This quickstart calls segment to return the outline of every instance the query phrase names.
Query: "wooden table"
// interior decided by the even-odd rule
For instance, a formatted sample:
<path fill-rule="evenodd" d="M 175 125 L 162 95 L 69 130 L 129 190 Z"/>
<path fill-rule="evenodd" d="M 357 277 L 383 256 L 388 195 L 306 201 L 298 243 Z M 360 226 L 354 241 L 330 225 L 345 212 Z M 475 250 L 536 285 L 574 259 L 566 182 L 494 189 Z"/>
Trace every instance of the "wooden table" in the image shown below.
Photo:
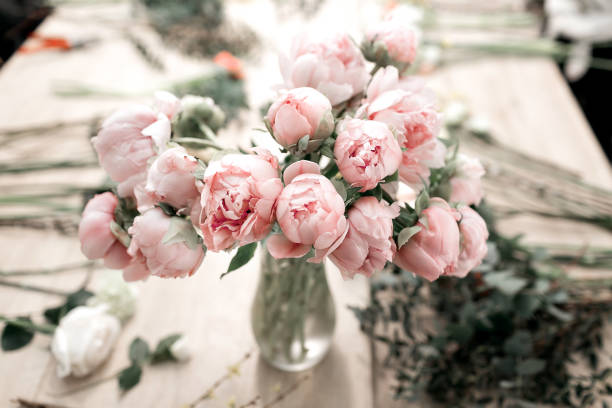
<path fill-rule="evenodd" d="M 182 280 L 153 279 L 141 284 L 138 310 L 134 318 L 125 326 L 116 349 L 109 361 L 89 379 L 63 381 L 55 376 L 55 363 L 48 350 L 49 339 L 38 334 L 32 344 L 19 351 L 0 354 L 0 406 L 16 396 L 74 407 L 140 406 L 145 407 L 177 407 L 198 397 L 237 360 L 254 346 L 249 317 L 258 273 L 257 261 L 219 281 L 218 277 L 226 268 L 231 255 L 209 253 L 195 277 Z M 72 121 L 105 114 L 132 101 L 149 102 L 152 96 L 146 93 L 128 98 L 61 98 L 54 95 L 51 87 L 59 80 L 77 80 L 101 87 L 138 91 L 159 89 L 170 80 L 193 76 L 208 68 L 210 63 L 187 58 L 163 46 L 145 27 L 128 25 L 130 10 L 127 4 L 63 6 L 38 29 L 45 35 L 96 36 L 100 42 L 72 53 L 50 52 L 15 56 L 0 70 L 0 128 L 15 128 L 59 121 Z M 612 188 L 611 170 L 580 110 L 553 63 L 547 60 L 504 59 L 483 61 L 445 69 L 432 77 L 432 84 L 441 95 L 459 94 L 473 110 L 489 117 L 495 133 L 514 146 L 577 171 L 592 183 Z M 328 356 L 286 401 L 279 403 L 278 407 L 390 407 L 387 379 L 377 363 L 368 339 L 362 335 L 347 305 L 365 305 L 368 301 L 368 282 L 360 277 L 345 283 L 333 266 L 329 265 L 328 276 L 335 299 L 338 317 L 334 343 Z M 229 3 L 229 14 L 252 23 L 266 49 L 246 66 L 251 106 L 257 107 L 272 97 L 271 85 L 280 82 L 274 52 L 287 48 L 288 39 L 299 29 L 336 25 L 358 35 L 378 7 L 363 0 L 348 6 L 343 2 L 327 3 L 317 18 L 300 26 L 300 16 L 277 17 L 271 1 Z M 194 350 L 193 358 L 185 364 L 170 364 L 145 370 L 141 384 L 122 397 L 113 381 L 61 399 L 52 395 L 110 374 L 127 365 L 127 345 L 137 335 L 152 343 L 170 332 L 185 332 Z M 77 238 L 46 231 L 3 228 L 0 237 L 0 270 L 49 267 L 83 260 Z M 202 407 L 226 407 L 232 399 L 239 406 L 259 394 L 267 402 L 300 376 L 283 373 L 267 366 L 256 354 L 241 367 L 240 374 L 225 382 Z M 0 161 L 94 157 L 87 140 L 87 126 L 76 126 L 33 138 L 29 138 L 1 147 Z M 525 218 L 503 225 L 507 231 L 530 231 L 529 238 L 611 243 L 610 236 L 594 228 Z M 89 185 L 104 181 L 103 171 L 95 169 L 54 171 L 0 177 L 0 184 L 69 182 Z M 0 311 L 9 316 L 38 312 L 61 301 L 51 296 L 0 287 Z M 159 73 L 145 64 L 121 31 L 130 26 L 163 53 L 167 72 Z M 257 112 L 243 115 L 241 126 L 233 124 L 220 135 L 228 146 L 251 137 L 264 137 L 250 129 L 261 126 Z M 21 282 L 71 291 L 82 282 L 83 272 L 47 277 L 20 278 Z"/>

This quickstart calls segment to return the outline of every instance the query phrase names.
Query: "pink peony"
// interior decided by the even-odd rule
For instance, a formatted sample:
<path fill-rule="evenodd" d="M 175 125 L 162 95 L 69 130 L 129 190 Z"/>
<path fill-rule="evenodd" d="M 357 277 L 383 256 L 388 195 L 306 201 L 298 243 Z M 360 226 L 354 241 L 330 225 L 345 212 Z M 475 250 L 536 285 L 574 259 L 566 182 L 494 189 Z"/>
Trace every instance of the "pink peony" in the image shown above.
<path fill-rule="evenodd" d="M 423 188 L 423 183 L 428 184 L 431 172 L 430 168 L 439 168 L 444 167 L 445 163 L 446 147 L 441 141 L 436 138 L 427 142 L 420 146 L 410 149 L 404 150 L 402 154 L 402 160 L 399 169 L 399 174 L 400 180 L 412 188 L 418 191 Z"/>
<path fill-rule="evenodd" d="M 403 71 L 415 60 L 417 49 L 420 39 L 420 30 L 415 26 L 398 19 L 386 19 L 375 26 L 367 32 L 364 44 L 364 51 L 367 58 L 373 62 L 377 62 L 381 65 L 386 65 L 391 64 Z"/>
<path fill-rule="evenodd" d="M 284 235 L 272 236 L 268 241 L 268 248 L 273 257 L 280 258 L 304 256 L 310 249 L 312 245 L 315 249 L 315 256 L 308 261 L 313 262 L 320 262 L 341 243 L 348 230 L 348 224 L 344 214 L 345 209 L 343 201 L 331 182 L 326 178 L 318 173 L 318 169 L 301 161 L 292 164 L 284 172 L 293 176 L 285 187 L 278 198 L 276 213 L 277 220 Z M 304 172 L 297 175 L 295 169 Z"/>
<path fill-rule="evenodd" d="M 393 225 L 392 220 L 399 215 L 399 205 L 390 205 L 383 201 L 379 202 L 375 197 L 365 196 L 356 201 L 348 212 L 349 228 L 347 236 L 334 252 L 330 254 L 330 258 L 340 270 L 344 279 L 353 278 L 355 274 L 362 274 L 369 277 L 375 272 L 383 269 L 387 261 L 392 261 L 396 248 L 393 238 Z"/>
<path fill-rule="evenodd" d="M 483 166 L 478 159 L 461 154 L 457 156 L 455 175 L 450 179 L 451 191 L 450 202 L 460 202 L 469 205 L 473 204 L 478 205 L 482 199 L 483 195 L 481 180 L 485 173 Z"/>
<path fill-rule="evenodd" d="M 148 161 L 157 154 L 157 150 L 165 145 L 170 137 L 170 123 L 167 117 L 162 114 L 156 115 L 149 107 L 137 105 L 115 113 L 105 121 L 98 135 L 92 139 L 93 146 L 97 152 L 100 163 L 112 180 L 120 183 L 119 188 L 125 196 L 133 196 L 133 187 L 141 181 L 147 169 Z"/>
<path fill-rule="evenodd" d="M 458 209 L 461 215 L 461 219 L 459 224 L 459 228 L 461 236 L 461 250 L 457 267 L 452 276 L 464 277 L 473 269 L 482 263 L 482 261 L 487 254 L 487 248 L 488 230 L 485 222 L 479 214 L 470 207 L 465 206 Z"/>
<path fill-rule="evenodd" d="M 300 139 L 308 134 L 310 142 L 305 151 L 309 152 L 317 149 L 321 144 L 313 141 L 322 141 L 332 134 L 334 126 L 334 120 L 331 103 L 323 94 L 312 88 L 305 87 L 293 89 L 285 93 L 275 102 L 271 105 L 265 119 L 272 130 L 273 135 L 277 142 L 286 148 L 295 150 Z"/>
<path fill-rule="evenodd" d="M 402 157 L 402 152 L 397 140 L 386 124 L 377 122 L 357 119 L 344 120 L 340 125 L 340 130 L 334 148 L 334 154 L 339 170 L 346 181 L 352 185 L 362 187 L 360 191 L 372 190 L 381 180 L 397 171 Z"/>
<path fill-rule="evenodd" d="M 163 202 L 169 204 L 177 209 L 191 207 L 192 203 L 199 198 L 199 193 L 196 187 L 196 180 L 193 174 L 198 166 L 197 160 L 188 154 L 184 148 L 179 146 L 167 150 L 155 159 L 148 171 L 146 184 L 144 188 L 145 192 L 151 196 L 154 202 Z"/>
<path fill-rule="evenodd" d="M 81 250 L 88 259 L 97 259 L 104 258 L 104 265 L 110 268 L 120 269 L 129 264 L 131 258 L 127 253 L 125 246 L 119 241 L 111 231 L 110 226 L 111 222 L 114 221 L 114 213 L 115 209 L 118 204 L 118 200 L 116 196 L 110 192 L 106 192 L 95 196 L 88 202 L 83 212 L 78 233 L 81 244 Z"/>
<path fill-rule="evenodd" d="M 276 201 L 283 187 L 278 173 L 278 162 L 266 150 L 258 150 L 256 154 L 247 155 L 235 154 L 226 155 L 221 160 L 211 162 L 205 172 L 204 179 L 204 187 L 201 194 L 201 203 L 202 209 L 199 224 L 203 234 L 205 244 L 209 249 L 216 251 L 230 248 L 236 243 L 243 245 L 263 239 L 269 232 L 274 222 L 274 213 Z"/>
<path fill-rule="evenodd" d="M 146 278 L 148 275 L 147 271 L 152 275 L 164 278 L 176 278 L 190 276 L 196 272 L 204 258 L 204 250 L 200 244 L 191 249 L 186 242 L 162 243 L 171 225 L 172 217 L 168 216 L 159 208 L 153 208 L 135 218 L 133 224 L 128 231 L 132 239 L 127 253 L 134 258 L 132 262 L 124 272 L 125 280 L 134 280 Z M 175 222 L 190 222 L 177 216 Z"/>
<path fill-rule="evenodd" d="M 181 102 L 176 96 L 169 92 L 165 91 L 158 91 L 154 93 L 155 99 L 153 105 L 154 109 L 158 112 L 163 113 L 168 119 L 172 120 L 177 113 L 181 110 Z"/>
<path fill-rule="evenodd" d="M 397 251 L 393 262 L 403 269 L 414 273 L 430 281 L 434 281 L 442 275 L 452 275 L 456 273 L 460 249 L 460 235 L 457 223 L 459 215 L 456 210 L 452 209 L 445 201 L 439 198 L 432 198 L 429 207 L 422 212 L 420 221 L 416 224 L 423 228 Z"/>
<path fill-rule="evenodd" d="M 281 57 L 280 61 L 281 71 L 287 88 L 306 87 L 313 87 L 328 97 L 332 105 L 336 105 L 347 100 L 363 91 L 369 79 L 366 63 L 360 51 L 347 34 L 337 34 L 317 39 L 304 34 L 294 39 L 291 52 L 289 58 Z"/>
<path fill-rule="evenodd" d="M 435 104 L 436 98 L 434 92 L 425 86 L 425 81 L 421 78 L 415 76 L 411 76 L 400 78 L 398 69 L 392 66 L 388 66 L 378 70 L 374 75 L 367 89 L 365 101 L 367 104 L 371 103 L 384 93 L 388 91 L 401 90 L 420 95 L 427 104 Z"/>

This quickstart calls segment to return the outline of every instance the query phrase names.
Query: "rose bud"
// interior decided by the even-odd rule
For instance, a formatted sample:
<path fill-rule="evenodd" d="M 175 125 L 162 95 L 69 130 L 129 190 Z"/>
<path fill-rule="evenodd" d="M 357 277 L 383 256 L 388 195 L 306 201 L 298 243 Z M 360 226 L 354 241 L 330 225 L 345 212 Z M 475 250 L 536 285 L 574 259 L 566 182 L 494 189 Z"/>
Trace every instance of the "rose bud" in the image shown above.
<path fill-rule="evenodd" d="M 284 78 L 286 87 L 290 89 L 300 87 L 313 87 L 325 95 L 333 106 L 345 101 L 365 90 L 369 77 L 365 60 L 361 52 L 347 34 L 336 34 L 323 38 L 315 38 L 306 34 L 294 38 L 292 46 L 290 57 L 281 56 L 280 61 L 281 72 Z"/>
<path fill-rule="evenodd" d="M 487 227 L 485 222 L 479 214 L 470 207 L 465 206 L 458 209 L 461 215 L 461 219 L 459 223 L 459 229 L 461 236 L 461 250 L 457 267 L 452 276 L 464 277 L 473 269 L 481 264 L 488 252 L 487 241 L 489 235 Z"/>
<path fill-rule="evenodd" d="M 217 106 L 212 98 L 190 95 L 186 95 L 181 100 L 181 109 L 174 118 L 173 123 L 173 130 L 176 137 L 182 137 L 203 138 L 207 136 L 203 134 L 202 125 L 204 125 L 214 132 L 218 131 L 225 122 L 226 117 L 222 109 Z"/>
<path fill-rule="evenodd" d="M 287 168 L 284 175 L 285 187 L 278 198 L 276 212 L 277 220 L 284 235 L 274 235 L 268 239 L 267 247 L 271 255 L 276 258 L 299 257 L 304 256 L 313 246 L 315 250 L 315 255 L 309 262 L 320 262 L 342 242 L 348 230 L 348 224 L 344 214 L 345 208 L 343 200 L 337 192 L 332 183 L 325 177 L 319 174 L 319 168 L 315 163 L 304 161 L 298 161 Z"/>
<path fill-rule="evenodd" d="M 355 274 L 361 274 L 369 277 L 374 273 L 383 269 L 387 261 L 392 261 L 396 248 L 392 235 L 393 231 L 392 220 L 399 215 L 399 208 L 398 204 L 390 205 L 383 201 L 378 201 L 375 197 L 367 196 L 361 198 L 354 203 L 348 212 L 349 230 L 345 240 L 328 256 L 340 270 L 344 279 L 353 278 Z"/>
<path fill-rule="evenodd" d="M 445 163 L 446 147 L 439 139 L 435 138 L 419 146 L 411 149 L 407 149 L 402 152 L 402 160 L 399 169 L 399 177 L 401 181 L 419 192 L 423 188 L 423 184 L 428 185 L 431 173 L 430 169 L 444 167 Z"/>
<path fill-rule="evenodd" d="M 325 96 L 313 88 L 303 87 L 293 89 L 285 93 L 275 102 L 270 106 L 265 120 L 277 142 L 288 150 L 295 151 L 299 149 L 298 143 L 304 136 L 309 135 L 309 142 L 304 151 L 309 152 L 316 150 L 324 139 L 330 136 L 334 128 L 334 118 L 331 104 Z"/>
<path fill-rule="evenodd" d="M 481 180 L 485 173 L 483 166 L 477 158 L 470 157 L 463 154 L 458 154 L 456 162 L 456 169 L 454 174 L 450 180 L 451 191 L 450 202 L 462 202 L 467 205 L 477 205 L 481 202 L 483 195 Z"/>
<path fill-rule="evenodd" d="M 421 218 L 417 225 L 422 228 L 408 242 L 398 249 L 393 262 L 401 268 L 414 273 L 430 281 L 434 281 L 442 275 L 453 275 L 457 267 L 460 248 L 460 235 L 457 223 L 459 215 L 445 201 L 439 198 L 431 198 L 429 207 L 422 211 Z"/>
<path fill-rule="evenodd" d="M 349 119 L 342 122 L 339 126 L 340 130 L 334 148 L 334 154 L 339 170 L 346 181 L 353 186 L 359 186 L 362 192 L 375 188 L 380 181 L 397 171 L 402 157 L 402 151 L 396 138 L 387 125 L 379 122 L 356 119 Z"/>
<path fill-rule="evenodd" d="M 95 307 L 79 306 L 73 309 L 62 318 L 54 333 L 51 345 L 51 351 L 57 362 L 57 376 L 63 378 L 72 375 L 76 377 L 82 377 L 89 374 L 107 359 L 110 352 L 113 348 L 120 332 L 120 321 L 115 317 L 106 313 L 107 305 L 100 305 Z"/>
<path fill-rule="evenodd" d="M 81 252 L 89 259 L 98 259 L 103 258 L 106 267 L 116 269 L 120 269 L 126 266 L 130 263 L 131 259 L 127 252 L 126 248 L 117 238 L 111 230 L 111 223 L 115 218 L 114 213 L 119 201 L 116 196 L 110 192 L 105 193 L 94 196 L 86 205 L 82 215 L 78 233 L 81 244 Z"/>
<path fill-rule="evenodd" d="M 362 45 L 362 50 L 366 59 L 375 63 L 380 66 L 385 66 L 392 65 L 396 67 L 401 71 L 405 71 L 415 60 L 418 45 L 420 41 L 420 31 L 417 27 L 399 20 L 400 19 L 389 19 L 381 22 L 368 31 Z"/>
<path fill-rule="evenodd" d="M 204 258 L 204 251 L 201 245 L 193 242 L 171 240 L 172 242 L 164 243 L 172 223 L 186 223 L 192 228 L 191 223 L 183 218 L 167 216 L 160 208 L 153 208 L 134 218 L 133 224 L 128 231 L 132 237 L 131 243 L 128 249 L 128 254 L 135 258 L 128 272 L 124 271 L 124 276 L 128 275 L 128 280 L 132 280 L 141 272 L 146 275 L 144 267 L 153 275 L 165 278 L 176 278 L 190 276 L 196 272 Z M 184 228 L 176 226 L 175 230 L 180 231 Z M 194 236 L 197 240 L 197 233 L 193 230 Z"/>
<path fill-rule="evenodd" d="M 121 183 L 126 183 L 132 186 L 136 184 L 134 180 L 143 178 L 149 159 L 155 156 L 158 150 L 163 149 L 170 137 L 170 123 L 166 115 L 162 113 L 157 114 L 147 106 L 135 105 L 115 113 L 105 120 L 98 135 L 91 140 L 97 153 L 101 165 L 113 181 Z M 130 189 L 119 186 L 126 195 L 131 195 Z"/>
<path fill-rule="evenodd" d="M 188 154 L 184 148 L 179 146 L 167 150 L 156 158 L 149 169 L 147 175 L 147 180 L 144 190 L 152 197 L 154 202 L 163 202 L 168 204 L 177 209 L 191 207 L 192 202 L 199 198 L 199 193 L 196 187 L 196 180 L 193 173 L 198 166 L 197 160 Z"/>
<path fill-rule="evenodd" d="M 278 163 L 270 153 L 262 149 L 255 154 L 246 155 L 238 154 L 224 155 L 221 160 L 209 163 L 204 175 L 204 187 L 201 193 L 201 205 L 203 209 L 200 216 L 199 225 L 202 231 L 205 244 L 209 250 L 217 251 L 232 248 L 236 243 L 240 246 L 263 239 L 269 232 L 274 222 L 275 203 L 282 189 L 282 185 L 278 172 Z"/>

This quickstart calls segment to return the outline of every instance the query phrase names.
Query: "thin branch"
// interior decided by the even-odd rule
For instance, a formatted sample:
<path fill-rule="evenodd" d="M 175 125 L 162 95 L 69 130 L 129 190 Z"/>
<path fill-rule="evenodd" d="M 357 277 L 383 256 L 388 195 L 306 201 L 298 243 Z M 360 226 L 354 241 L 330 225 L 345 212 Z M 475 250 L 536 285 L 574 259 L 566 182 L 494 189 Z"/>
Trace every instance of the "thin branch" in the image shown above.
<path fill-rule="evenodd" d="M 11 400 L 12 404 L 18 404 L 19 407 L 26 408 L 71 408 L 64 405 L 60 405 L 53 403 L 48 403 L 25 399 L 25 398 L 18 397 Z"/>
<path fill-rule="evenodd" d="M 47 275 L 59 273 L 69 272 L 95 266 L 100 266 L 94 261 L 85 261 L 87 262 L 82 262 L 64 265 L 56 266 L 58 267 L 27 270 L 0 270 L 0 276 L 28 276 Z"/>
<path fill-rule="evenodd" d="M 311 378 L 311 374 L 310 373 L 303 376 L 297 380 L 291 385 L 287 388 L 279 393 L 276 397 L 271 400 L 263 405 L 262 408 L 267 408 L 271 407 L 286 398 L 290 394 L 299 388 L 302 383 Z"/>
<path fill-rule="evenodd" d="M 0 280 L 0 286 L 11 287 L 23 290 L 30 291 L 47 294 L 61 296 L 68 296 L 69 292 L 59 290 L 50 288 L 46 288 L 32 285 L 14 282 L 4 280 Z"/>

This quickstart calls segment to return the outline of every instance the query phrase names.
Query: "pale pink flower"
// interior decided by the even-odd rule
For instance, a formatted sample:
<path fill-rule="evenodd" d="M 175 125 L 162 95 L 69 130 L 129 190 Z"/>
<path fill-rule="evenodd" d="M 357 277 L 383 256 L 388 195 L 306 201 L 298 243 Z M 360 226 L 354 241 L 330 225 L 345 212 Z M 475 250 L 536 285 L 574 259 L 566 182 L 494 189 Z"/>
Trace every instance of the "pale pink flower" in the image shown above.
<path fill-rule="evenodd" d="M 118 200 L 116 196 L 110 192 L 106 192 L 95 196 L 88 202 L 83 212 L 78 233 L 81 244 L 81 252 L 89 259 L 97 259 L 104 258 L 104 265 L 110 268 L 120 269 L 128 265 L 131 259 L 124 245 L 120 243 L 110 229 L 111 222 L 114 221 L 114 212 L 118 204 Z"/>
<path fill-rule="evenodd" d="M 403 71 L 415 60 L 420 39 L 420 30 L 415 26 L 398 19 L 387 19 L 382 21 L 369 30 L 366 35 L 364 47 L 366 55 L 371 61 L 388 64 L 390 63 Z"/>
<path fill-rule="evenodd" d="M 346 181 L 353 186 L 359 186 L 362 192 L 374 188 L 381 180 L 397 171 L 402 157 L 402 152 L 397 140 L 387 125 L 379 122 L 356 119 L 349 119 L 342 122 L 339 127 L 340 130 L 334 148 L 334 154 L 339 170 Z"/>
<path fill-rule="evenodd" d="M 329 256 L 339 269 L 345 279 L 353 278 L 355 274 L 362 274 L 369 277 L 374 273 L 383 269 L 387 261 L 392 261 L 396 248 L 393 238 L 393 225 L 392 220 L 399 215 L 399 208 L 397 204 L 390 205 L 371 196 L 361 198 L 354 203 L 348 212 L 349 228 L 348 234 L 341 244 Z"/>
<path fill-rule="evenodd" d="M 457 268 L 460 249 L 460 235 L 457 223 L 459 217 L 458 212 L 450 207 L 447 202 L 439 198 L 431 198 L 429 207 L 421 212 L 421 218 L 417 225 L 421 227 L 420 231 L 398 250 L 394 258 L 393 262 L 401 268 L 414 273 L 430 281 L 434 281 L 442 275 L 453 275 Z"/>
<path fill-rule="evenodd" d="M 191 249 L 185 242 L 163 243 L 164 238 L 170 227 L 172 217 L 166 215 L 161 209 L 156 207 L 149 210 L 135 218 L 133 224 L 128 231 L 132 239 L 127 253 L 134 258 L 131 264 L 124 271 L 124 277 L 129 281 L 148 277 L 147 271 L 152 275 L 164 278 L 176 278 L 190 276 L 196 272 L 204 258 L 204 250 L 200 244 Z M 182 218 L 180 222 L 189 222 Z"/>
<path fill-rule="evenodd" d="M 150 194 L 154 202 L 164 202 L 178 209 L 190 207 L 193 202 L 198 199 L 200 195 L 196 187 L 196 180 L 193 173 L 198 166 L 198 162 L 194 157 L 190 156 L 184 148 L 179 146 L 167 150 L 157 157 L 150 167 L 147 174 L 147 180 L 144 189 L 146 193 Z"/>
<path fill-rule="evenodd" d="M 307 87 L 293 89 L 283 93 L 279 99 L 271 105 L 265 119 L 272 130 L 273 136 L 279 144 L 288 149 L 296 150 L 299 140 L 308 134 L 310 142 L 305 151 L 309 152 L 317 149 L 321 144 L 312 142 L 323 140 L 330 136 L 334 127 L 334 120 L 331 104 L 327 98 L 317 90 Z"/>
<path fill-rule="evenodd" d="M 216 251 L 230 248 L 235 244 L 243 245 L 263 239 L 269 232 L 275 219 L 274 214 L 276 200 L 282 189 L 282 183 L 279 177 L 278 163 L 270 153 L 260 149 L 257 153 L 248 155 L 236 154 L 225 155 L 221 160 L 211 162 L 205 172 L 204 179 L 204 187 L 201 194 L 201 202 L 202 210 L 199 223 L 207 248 Z"/>
<path fill-rule="evenodd" d="M 303 256 L 310 250 L 311 246 L 315 248 L 315 256 L 308 261 L 313 262 L 320 262 L 341 243 L 348 230 L 348 224 L 344 214 L 345 209 L 343 201 L 331 182 L 326 178 L 318 173 L 318 169 L 297 161 L 286 169 L 292 176 L 290 182 L 283 190 L 278 198 L 276 212 L 277 220 L 284 235 L 268 240 L 268 248 L 273 256 L 280 258 L 295 255 Z M 296 175 L 294 169 L 299 169 L 307 172 Z"/>
<path fill-rule="evenodd" d="M 487 254 L 487 240 L 489 235 L 486 223 L 478 213 L 468 206 L 464 206 L 459 208 L 461 219 L 459 223 L 459 229 L 461 236 L 461 250 L 456 269 L 452 275 L 459 277 L 464 277 L 473 269 L 482 263 L 482 261 Z"/>
<path fill-rule="evenodd" d="M 469 205 L 475 204 L 476 205 L 480 204 L 483 194 L 481 179 L 485 175 L 485 170 L 481 163 L 477 158 L 459 154 L 457 157 L 455 174 L 450 178 L 451 191 L 450 202 L 460 202 Z"/>
<path fill-rule="evenodd" d="M 155 156 L 160 148 L 163 148 L 170 137 L 170 123 L 167 117 L 161 113 L 157 114 L 147 106 L 135 105 L 115 113 L 105 120 L 98 135 L 92 139 L 93 146 L 97 152 L 100 164 L 109 175 L 113 181 L 124 182 L 134 176 L 138 176 L 146 171 L 149 159 Z"/>
<path fill-rule="evenodd" d="M 180 111 L 181 107 L 181 102 L 176 96 L 169 92 L 165 91 L 158 91 L 154 93 L 155 99 L 153 105 L 154 108 L 157 112 L 162 113 L 169 119 L 172 120 L 176 114 Z"/>
<path fill-rule="evenodd" d="M 404 150 L 402 154 L 402 160 L 399 169 L 399 174 L 400 180 L 412 188 L 418 191 L 425 185 L 429 184 L 429 178 L 431 174 L 430 168 L 439 168 L 444 167 L 445 163 L 446 147 L 439 139 L 435 138 L 419 146 L 411 149 Z"/>
<path fill-rule="evenodd" d="M 434 92 L 425 86 L 425 82 L 422 78 L 415 76 L 409 76 L 400 78 L 398 69 L 392 65 L 378 70 L 374 75 L 367 89 L 365 100 L 366 104 L 372 103 L 379 96 L 388 91 L 401 90 L 421 95 L 425 103 L 435 105 L 436 98 Z"/>
<path fill-rule="evenodd" d="M 321 38 L 316 38 L 307 34 L 303 34 L 294 39 L 289 57 L 281 56 L 280 62 L 281 72 L 284 78 L 286 87 L 290 89 L 298 87 L 313 87 L 328 97 L 332 105 L 336 105 L 347 100 L 363 91 L 368 81 L 369 76 L 363 55 L 347 34 L 336 34 Z"/>

